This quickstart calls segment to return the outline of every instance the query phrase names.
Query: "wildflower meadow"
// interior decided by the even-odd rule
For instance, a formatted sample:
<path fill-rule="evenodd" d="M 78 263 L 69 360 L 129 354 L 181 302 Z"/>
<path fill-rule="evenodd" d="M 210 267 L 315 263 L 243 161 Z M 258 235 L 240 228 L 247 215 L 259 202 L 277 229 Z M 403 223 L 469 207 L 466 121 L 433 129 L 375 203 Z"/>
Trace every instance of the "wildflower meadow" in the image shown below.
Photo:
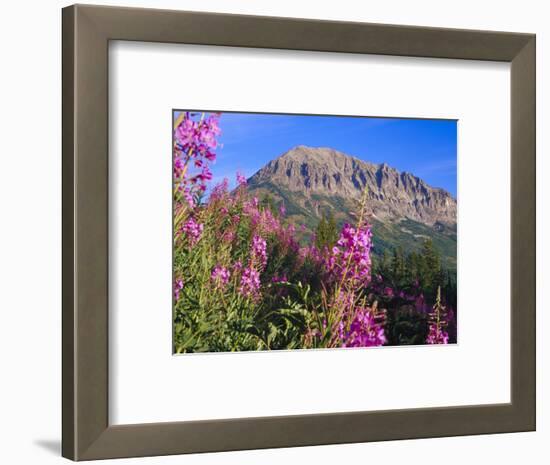
<path fill-rule="evenodd" d="M 175 353 L 366 347 L 397 345 L 446 344 L 456 342 L 456 284 L 443 269 L 434 244 L 427 240 L 421 251 L 413 254 L 398 249 L 378 257 L 373 254 L 373 235 L 366 188 L 353 213 L 354 222 L 337 225 L 329 216 L 324 216 L 310 238 L 299 237 L 296 225 L 287 218 L 284 203 L 249 192 L 245 176 L 235 171 L 233 180 L 213 181 L 222 125 L 219 114 L 180 112 L 174 122 L 173 145 L 173 342 Z"/>

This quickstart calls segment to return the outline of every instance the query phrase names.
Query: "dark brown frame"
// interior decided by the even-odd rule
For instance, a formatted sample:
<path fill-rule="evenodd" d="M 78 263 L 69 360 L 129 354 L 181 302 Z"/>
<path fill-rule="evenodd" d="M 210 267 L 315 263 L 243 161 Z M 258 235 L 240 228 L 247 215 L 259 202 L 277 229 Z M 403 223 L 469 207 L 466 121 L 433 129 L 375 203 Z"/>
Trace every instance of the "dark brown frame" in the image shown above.
<path fill-rule="evenodd" d="M 63 299 L 63 403 L 62 452 L 65 457 L 78 460 L 344 443 L 399 439 L 526 431 L 535 430 L 535 35 L 525 34 L 219 14 L 78 5 L 63 9 L 63 174 L 62 229 Z M 425 57 L 500 61 L 511 63 L 511 337 L 511 402 L 507 404 L 307 415 L 110 426 L 108 419 L 108 40 L 124 40 Z"/>

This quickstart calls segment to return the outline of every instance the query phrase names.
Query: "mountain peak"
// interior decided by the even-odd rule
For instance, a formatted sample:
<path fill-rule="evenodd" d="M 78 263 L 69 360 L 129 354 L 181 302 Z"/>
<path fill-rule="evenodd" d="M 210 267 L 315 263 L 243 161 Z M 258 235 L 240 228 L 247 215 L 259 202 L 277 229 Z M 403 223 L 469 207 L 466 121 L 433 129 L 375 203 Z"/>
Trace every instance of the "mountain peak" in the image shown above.
<path fill-rule="evenodd" d="M 282 154 L 279 158 L 304 158 L 311 157 L 315 158 L 338 157 L 350 157 L 349 155 L 345 154 L 334 149 L 329 147 L 315 147 L 304 145 L 297 145 Z"/>
<path fill-rule="evenodd" d="M 265 166 L 272 166 L 277 162 L 281 162 L 285 164 L 292 163 L 298 163 L 326 169 L 335 171 L 348 169 L 351 167 L 361 164 L 368 166 L 371 169 L 376 169 L 378 165 L 362 160 L 330 147 L 315 147 L 303 145 L 299 145 L 290 149 Z"/>
<path fill-rule="evenodd" d="M 437 223 L 456 224 L 456 200 L 445 190 L 431 187 L 421 179 L 409 173 L 401 173 L 386 163 L 376 164 L 361 160 L 329 147 L 313 147 L 298 145 L 271 161 L 249 179 L 249 189 L 283 190 L 296 198 L 300 197 L 304 203 L 315 201 L 320 198 L 338 199 L 341 204 L 348 203 L 352 204 L 360 198 L 364 189 L 368 187 L 369 205 L 378 219 L 391 219 L 408 218 L 429 225 Z"/>

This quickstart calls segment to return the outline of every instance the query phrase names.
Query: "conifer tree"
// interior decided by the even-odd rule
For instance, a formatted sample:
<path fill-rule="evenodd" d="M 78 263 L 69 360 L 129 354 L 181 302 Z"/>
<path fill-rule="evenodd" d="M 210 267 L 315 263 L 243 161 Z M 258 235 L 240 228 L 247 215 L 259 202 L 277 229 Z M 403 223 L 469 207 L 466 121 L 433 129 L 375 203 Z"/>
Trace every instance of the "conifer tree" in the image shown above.
<path fill-rule="evenodd" d="M 338 239 L 338 232 L 335 220 L 331 212 L 328 216 L 324 212 L 317 227 L 316 232 L 315 243 L 318 249 L 329 248 L 333 247 Z"/>
<path fill-rule="evenodd" d="M 338 230 L 335 219 L 332 213 L 333 212 L 329 212 L 327 223 L 327 229 L 328 245 L 332 247 L 336 242 L 338 239 Z"/>
<path fill-rule="evenodd" d="M 393 252 L 392 267 L 393 277 L 395 285 L 402 286 L 406 277 L 406 265 L 404 253 L 403 249 L 400 245 L 399 247 L 395 248 Z"/>
<path fill-rule="evenodd" d="M 414 251 L 407 255 L 406 262 L 406 277 L 409 285 L 412 285 L 417 278 L 419 273 L 419 268 L 418 263 L 419 261 L 417 253 Z"/>
<path fill-rule="evenodd" d="M 439 254 L 434 247 L 431 239 L 427 239 L 423 245 L 422 251 L 423 269 L 421 274 L 421 278 L 424 286 L 435 290 L 435 286 L 437 286 L 437 282 L 441 272 L 441 262 Z"/>
<path fill-rule="evenodd" d="M 277 212 L 277 209 L 275 201 L 273 197 L 270 193 L 266 193 L 268 194 L 265 194 L 260 203 L 264 209 L 268 209 L 275 213 Z"/>

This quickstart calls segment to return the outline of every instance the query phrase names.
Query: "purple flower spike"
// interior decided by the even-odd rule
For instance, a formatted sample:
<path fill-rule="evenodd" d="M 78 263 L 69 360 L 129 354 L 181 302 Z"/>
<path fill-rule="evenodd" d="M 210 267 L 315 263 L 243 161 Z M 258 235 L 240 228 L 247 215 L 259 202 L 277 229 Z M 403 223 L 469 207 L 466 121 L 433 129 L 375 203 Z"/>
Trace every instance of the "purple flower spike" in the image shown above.
<path fill-rule="evenodd" d="M 174 292 L 174 300 L 177 302 L 179 300 L 180 296 L 180 292 L 183 288 L 184 286 L 183 280 L 181 279 L 176 279 L 173 286 Z"/>
<path fill-rule="evenodd" d="M 439 328 L 435 325 L 430 325 L 428 335 L 426 341 L 427 344 L 448 344 L 449 336 L 447 332 Z"/>
<path fill-rule="evenodd" d="M 383 326 L 377 322 L 372 310 L 368 308 L 358 308 L 350 325 L 349 331 L 345 331 L 345 326 L 342 321 L 339 326 L 339 335 L 342 342 L 342 347 L 363 347 L 380 346 L 386 343 L 386 339 Z"/>
<path fill-rule="evenodd" d="M 230 271 L 226 268 L 218 264 L 213 268 L 211 275 L 211 280 L 215 283 L 216 287 L 220 287 L 221 288 L 225 287 L 228 283 L 231 275 Z"/>
<path fill-rule="evenodd" d="M 181 229 L 188 239 L 190 244 L 195 245 L 200 239 L 205 225 L 196 222 L 193 218 L 191 218 L 182 225 Z"/>
<path fill-rule="evenodd" d="M 252 267 L 248 267 L 243 270 L 241 278 L 241 284 L 239 288 L 239 293 L 244 296 L 250 298 L 255 299 L 259 296 L 260 280 L 259 272 Z"/>
<path fill-rule="evenodd" d="M 236 178 L 237 176 L 237 182 L 240 187 L 246 187 L 247 185 L 247 181 L 245 177 L 245 176 L 238 172 L 237 173 Z"/>
<path fill-rule="evenodd" d="M 262 268 L 266 265 L 267 261 L 266 242 L 263 238 L 255 234 L 252 239 L 252 243 L 251 254 L 252 260 Z"/>

